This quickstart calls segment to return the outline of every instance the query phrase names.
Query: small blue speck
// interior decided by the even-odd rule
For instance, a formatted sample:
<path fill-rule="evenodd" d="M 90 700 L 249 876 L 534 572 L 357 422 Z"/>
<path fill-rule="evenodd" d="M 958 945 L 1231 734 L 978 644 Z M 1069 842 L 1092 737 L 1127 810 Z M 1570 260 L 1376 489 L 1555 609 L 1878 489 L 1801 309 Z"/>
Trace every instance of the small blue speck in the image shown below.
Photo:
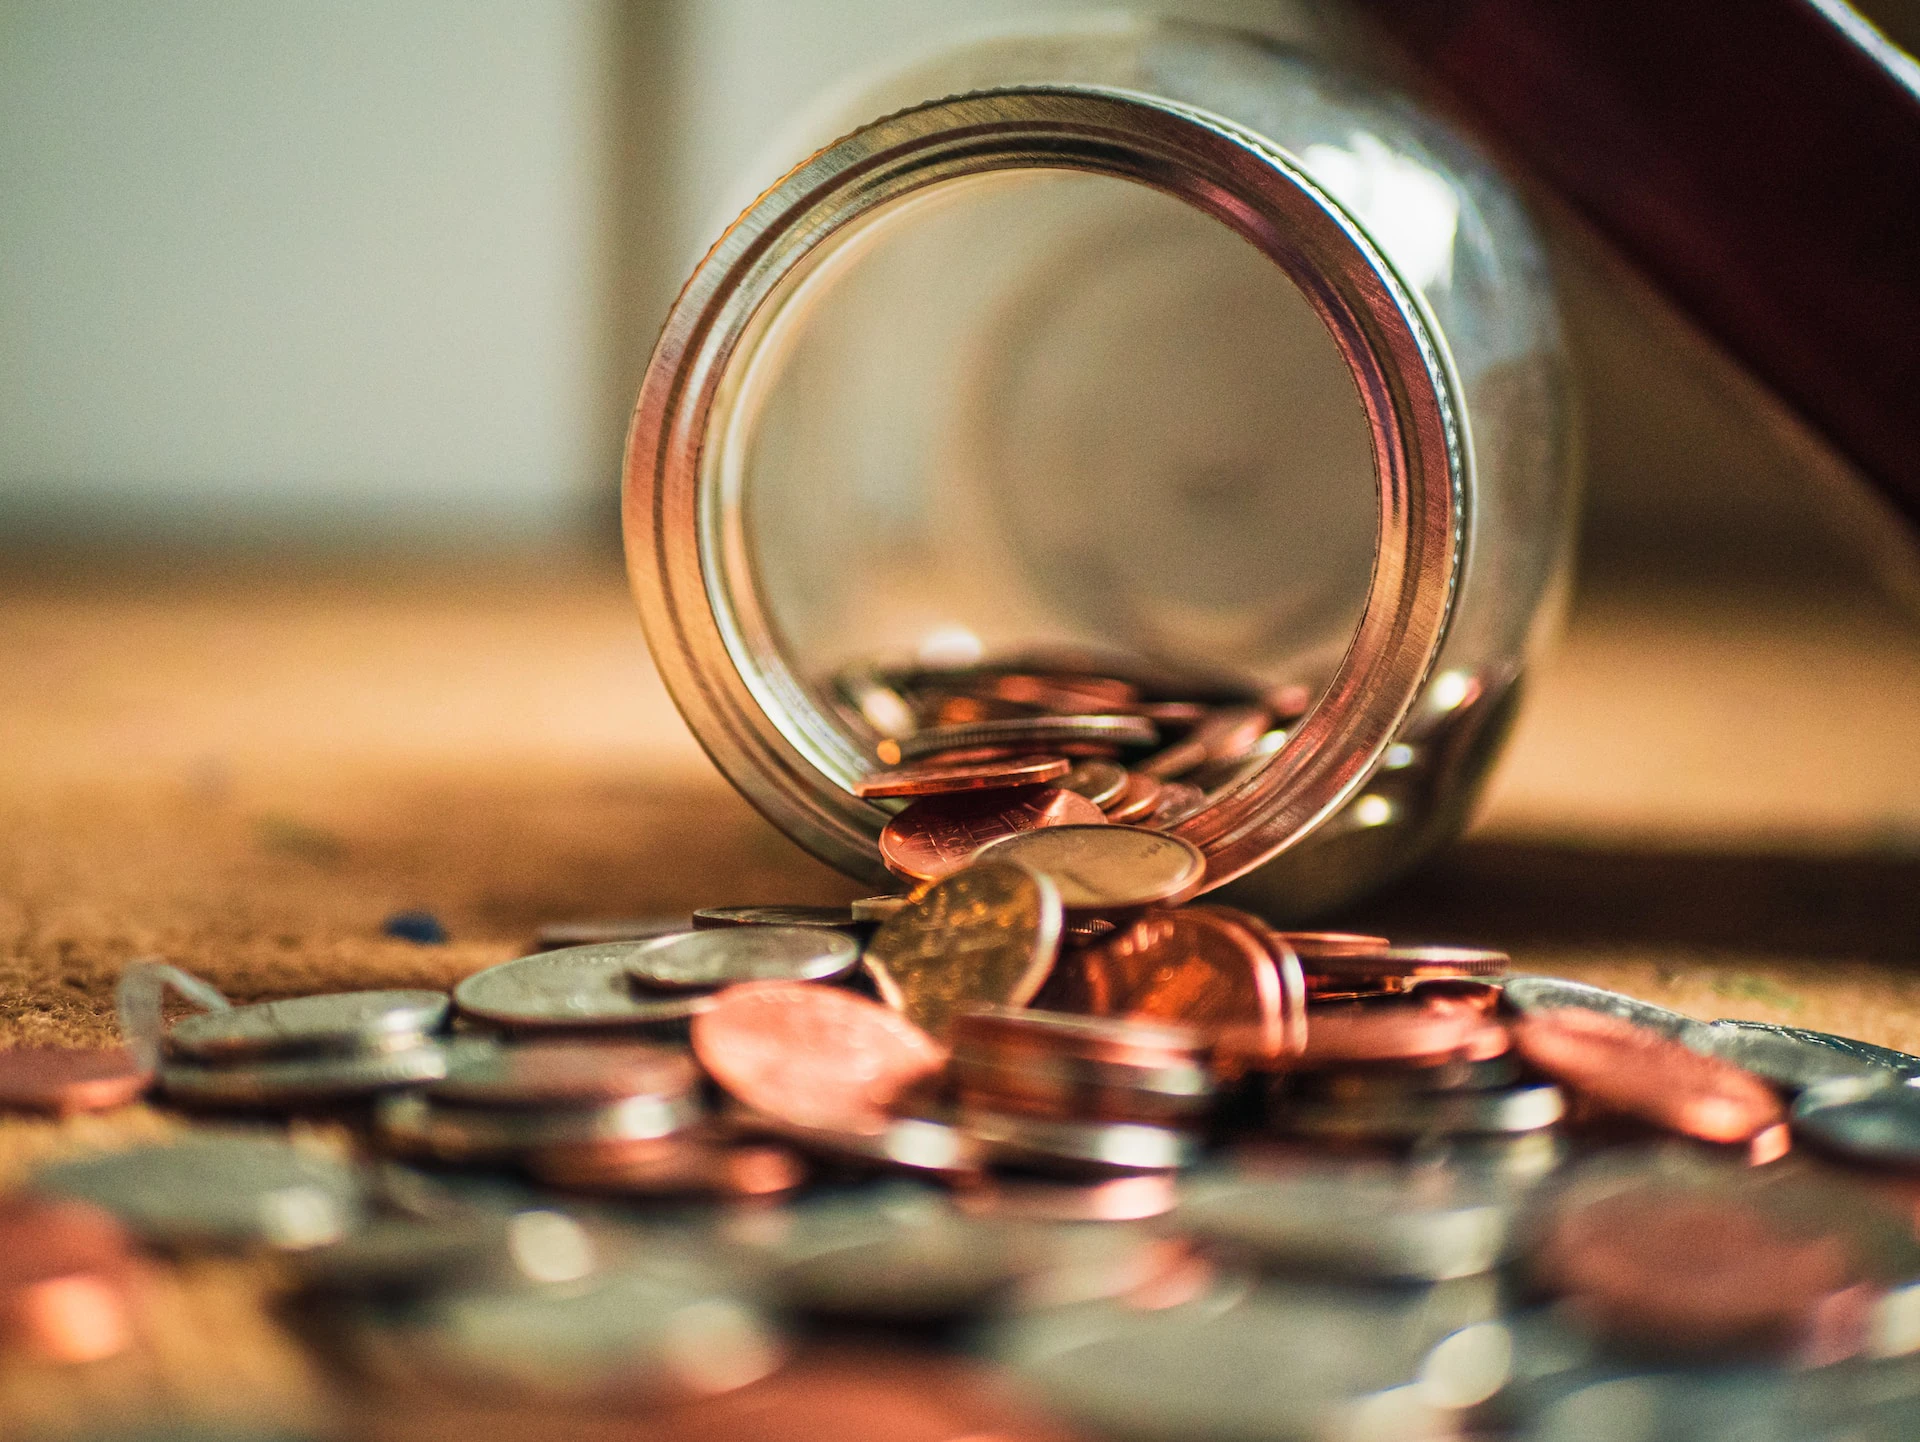
<path fill-rule="evenodd" d="M 444 944 L 448 939 L 448 933 L 438 918 L 429 912 L 421 910 L 407 910 L 390 915 L 382 924 L 383 934 L 422 945 Z"/>

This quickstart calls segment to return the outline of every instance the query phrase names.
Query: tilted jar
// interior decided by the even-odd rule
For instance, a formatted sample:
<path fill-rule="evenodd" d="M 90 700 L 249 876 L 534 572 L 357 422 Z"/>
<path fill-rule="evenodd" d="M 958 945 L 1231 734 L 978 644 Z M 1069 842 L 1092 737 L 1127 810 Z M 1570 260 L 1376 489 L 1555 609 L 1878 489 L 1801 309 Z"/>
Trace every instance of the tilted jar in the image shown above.
<path fill-rule="evenodd" d="M 1403 871 L 1465 825 L 1562 595 L 1575 503 L 1558 321 L 1541 245 L 1509 186 L 1459 135 L 1324 45 L 1159 20 L 1105 18 L 977 40 L 892 72 L 813 117 L 793 168 L 765 186 L 695 268 L 667 319 L 638 399 L 625 464 L 628 567 L 656 664 L 695 736 L 737 788 L 792 839 L 848 874 L 891 889 L 875 843 L 889 810 L 853 794 L 881 739 L 835 683 L 864 667 L 1074 647 L 1310 689 L 1317 698 L 1270 759 L 1174 828 L 1207 854 L 1210 885 L 1276 918 L 1327 910 Z"/>

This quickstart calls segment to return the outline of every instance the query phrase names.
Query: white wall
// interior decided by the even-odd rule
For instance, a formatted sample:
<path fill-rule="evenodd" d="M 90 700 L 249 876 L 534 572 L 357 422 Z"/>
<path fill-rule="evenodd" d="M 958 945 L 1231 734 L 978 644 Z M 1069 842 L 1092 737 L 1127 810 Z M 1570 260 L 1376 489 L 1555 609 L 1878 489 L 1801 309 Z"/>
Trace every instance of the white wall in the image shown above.
<path fill-rule="evenodd" d="M 584 488 L 611 482 L 601 429 L 599 294 L 603 288 L 604 6 L 597 0 L 102 0 L 0 0 L 0 527 L 99 522 L 278 529 L 287 523 L 402 528 L 455 525 L 549 528 L 573 521 Z"/>

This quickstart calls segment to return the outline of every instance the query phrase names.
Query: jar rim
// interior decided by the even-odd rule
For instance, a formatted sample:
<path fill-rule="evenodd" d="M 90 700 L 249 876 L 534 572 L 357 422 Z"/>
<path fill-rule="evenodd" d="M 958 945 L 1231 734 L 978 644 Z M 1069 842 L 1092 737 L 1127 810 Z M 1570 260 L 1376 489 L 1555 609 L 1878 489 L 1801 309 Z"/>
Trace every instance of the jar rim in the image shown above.
<path fill-rule="evenodd" d="M 726 585 L 730 546 L 737 560 L 740 505 L 724 464 L 756 335 L 823 246 L 903 198 L 949 181 L 1005 170 L 1069 170 L 1141 183 L 1182 201 L 1232 228 L 1289 276 L 1332 335 L 1358 390 L 1370 435 L 1378 506 L 1373 572 L 1362 616 L 1332 680 L 1266 766 L 1172 829 L 1206 854 L 1210 890 L 1303 840 L 1362 784 L 1412 708 L 1444 640 L 1461 559 L 1469 485 L 1452 367 L 1422 305 L 1357 219 L 1272 143 L 1230 121 L 1151 95 L 1100 86 L 1020 86 L 939 99 L 874 121 L 821 150 L 761 195 L 706 254 L 676 299 L 650 361 L 629 430 L 622 487 L 627 564 L 647 639 L 666 686 L 700 744 L 738 790 L 790 838 L 845 873 L 889 881 L 875 842 L 890 813 L 853 795 L 849 782 L 864 760 L 787 667 L 754 600 Z"/>

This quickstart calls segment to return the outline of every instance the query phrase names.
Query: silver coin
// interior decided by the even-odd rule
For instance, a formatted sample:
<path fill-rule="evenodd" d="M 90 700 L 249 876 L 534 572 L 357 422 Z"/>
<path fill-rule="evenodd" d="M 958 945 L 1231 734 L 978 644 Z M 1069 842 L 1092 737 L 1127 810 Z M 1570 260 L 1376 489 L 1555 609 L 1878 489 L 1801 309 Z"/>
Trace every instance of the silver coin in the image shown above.
<path fill-rule="evenodd" d="M 1429 1176 L 1418 1179 L 1396 1168 L 1357 1166 L 1304 1169 L 1272 1176 L 1249 1176 L 1188 1185 L 1174 1222 L 1194 1234 L 1262 1262 L 1386 1281 L 1438 1281 L 1487 1273 L 1504 1259 L 1512 1230 L 1512 1208 Z"/>
<path fill-rule="evenodd" d="M 1794 1137 L 1822 1151 L 1877 1166 L 1905 1170 L 1920 1169 L 1920 1087 L 1891 1078 L 1852 1078 L 1821 1083 L 1802 1092 L 1789 1115 Z"/>
<path fill-rule="evenodd" d="M 689 929 L 689 918 L 681 916 L 660 918 L 564 921 L 542 926 L 536 934 L 534 952 L 539 952 L 589 945 L 642 940 Z"/>
<path fill-rule="evenodd" d="M 724 1392 L 759 1380 L 779 1367 L 784 1353 L 775 1331 L 755 1308 L 721 1290 L 716 1280 L 622 1270 L 561 1288 L 502 1287 L 455 1291 L 435 1297 L 415 1314 L 400 1344 L 431 1372 L 449 1381 L 529 1400 L 617 1403 L 657 1402 Z"/>
<path fill-rule="evenodd" d="M 1722 1019 L 1685 1038 L 1692 1049 L 1734 1064 L 1787 1091 L 1797 1092 L 1823 1082 L 1846 1079 L 1890 1078 L 1900 1075 L 1888 1067 L 1848 1051 L 1812 1041 L 1796 1029 L 1755 1022 Z"/>
<path fill-rule="evenodd" d="M 911 1117 L 889 1118 L 879 1130 L 869 1133 L 799 1126 L 738 1106 L 726 1114 L 726 1126 L 740 1135 L 778 1139 L 814 1157 L 866 1169 L 899 1172 L 951 1179 L 972 1179 L 981 1172 L 985 1158 L 979 1142 L 962 1129 L 942 1119 Z"/>
<path fill-rule="evenodd" d="M 1065 1121 L 985 1110 L 968 1105 L 961 1112 L 961 1126 L 983 1145 L 994 1160 L 1045 1170 L 1063 1170 L 1076 1175 L 1168 1171 L 1192 1165 L 1199 1155 L 1198 1141 L 1189 1134 L 1168 1128 L 1134 1123 Z"/>
<path fill-rule="evenodd" d="M 548 1109 L 603 1105 L 635 1096 L 679 1097 L 689 1094 L 699 1085 L 699 1070 L 686 1048 L 630 1040 L 606 1041 L 571 1038 L 527 1041 L 503 1045 L 478 1038 L 462 1039 L 453 1044 L 444 1076 L 425 1089 L 432 1100 L 468 1106 Z"/>
<path fill-rule="evenodd" d="M 1030 1237 L 985 1224 L 945 1221 L 927 1225 L 886 1227 L 879 1234 L 816 1250 L 774 1266 L 769 1281 L 785 1307 L 810 1315 L 887 1322 L 925 1322 L 983 1313 L 1006 1297 L 1041 1264 Z"/>
<path fill-rule="evenodd" d="M 443 1025 L 450 1007 L 446 993 L 420 990 L 368 991 L 315 995 L 204 1012 L 180 1019 L 166 1034 L 167 1049 L 176 1055 L 207 1061 L 259 1058 L 298 1052 L 342 1052 L 402 1045 Z"/>
<path fill-rule="evenodd" d="M 1054 783 L 1061 788 L 1078 794 L 1104 809 L 1118 799 L 1126 789 L 1128 774 L 1125 768 L 1114 762 L 1096 759 L 1082 761 L 1076 764 L 1067 776 Z"/>
<path fill-rule="evenodd" d="M 1051 878 L 1060 892 L 1062 906 L 1070 912 L 1107 912 L 1177 904 L 1198 893 L 1206 874 L 1205 857 L 1193 844 L 1179 838 L 1139 826 L 1101 824 L 1050 826 L 1012 835 L 990 843 L 974 855 L 975 864 L 990 861 L 1020 865 Z"/>
<path fill-rule="evenodd" d="M 1906 1077 L 1920 1076 L 1920 1056 L 1843 1036 L 1809 1029 L 1733 1019 L 1723 1019 L 1712 1024 L 1716 1028 L 1727 1028 L 1756 1033 L 1765 1032 L 1786 1037 L 1856 1061 L 1865 1066 L 1888 1069 Z"/>
<path fill-rule="evenodd" d="M 447 1049 L 430 1041 L 406 1050 L 371 1052 L 341 1056 L 301 1057 L 213 1066 L 181 1061 L 164 1061 L 158 1072 L 158 1086 L 171 1100 L 191 1106 L 229 1108 L 272 1108 L 345 1101 L 441 1079 L 447 1072 Z"/>
<path fill-rule="evenodd" d="M 1158 729 L 1144 717 L 1125 715 L 1083 715 L 1004 718 L 922 730 L 897 740 L 898 761 L 912 760 L 950 750 L 990 746 L 1040 747 L 1068 742 L 1089 742 L 1138 747 L 1152 746 L 1158 739 Z"/>
<path fill-rule="evenodd" d="M 1027 1315 L 997 1328 L 987 1342 L 994 1356 L 1053 1411 L 1103 1437 L 1156 1442 L 1324 1442 L 1431 1442 L 1458 1435 L 1457 1421 L 1421 1398 L 1413 1384 L 1428 1340 L 1416 1314 L 1428 1299 L 1409 1300 L 1388 1289 L 1340 1291 L 1270 1286 L 1155 1310 L 1110 1304 Z"/>
<path fill-rule="evenodd" d="M 1614 1016 L 1650 1029 L 1673 1040 L 1686 1041 L 1688 1037 L 1706 1028 L 1707 1024 L 1673 1011 L 1618 992 L 1578 982 L 1549 976 L 1521 975 L 1506 977 L 1501 983 L 1503 999 L 1522 1014 L 1565 1008 L 1577 1008 Z"/>
<path fill-rule="evenodd" d="M 712 907 L 698 909 L 691 915 L 694 930 L 741 926 L 801 927 L 848 930 L 860 925 L 849 906 L 799 905 L 786 904 Z"/>
<path fill-rule="evenodd" d="M 639 945 L 631 954 L 627 969 L 633 981 L 650 990 L 669 991 L 711 990 L 748 981 L 830 981 L 846 976 L 860 963 L 860 943 L 843 931 L 821 926 L 763 925 L 727 925 L 662 937 Z"/>
<path fill-rule="evenodd" d="M 303 1289 L 334 1294 L 417 1294 L 444 1286 L 457 1279 L 481 1277 L 504 1266 L 509 1236 L 505 1217 L 469 1216 L 428 1221 L 400 1218 L 379 1218 L 338 1241 L 297 1254 L 293 1271 Z"/>
<path fill-rule="evenodd" d="M 491 967 L 464 978 L 454 989 L 453 1000 L 460 1011 L 512 1030 L 530 1031 L 608 1028 L 677 1027 L 714 1004 L 710 994 L 663 997 L 637 996 L 627 972 L 635 955 L 648 941 L 594 944 L 540 953 Z"/>
<path fill-rule="evenodd" d="M 1327 1140 L 1412 1141 L 1431 1136 L 1516 1134 L 1536 1131 L 1555 1125 L 1565 1114 L 1565 1097 L 1555 1085 L 1538 1083 L 1491 1091 L 1411 1095 L 1392 1101 L 1367 1103 L 1294 1100 L 1275 1106 L 1270 1117 L 1275 1127 L 1292 1135 Z"/>
<path fill-rule="evenodd" d="M 849 904 L 850 913 L 855 921 L 861 923 L 883 923 L 890 919 L 908 904 L 911 898 L 905 895 L 880 895 L 856 900 Z"/>
<path fill-rule="evenodd" d="M 1510 1052 L 1483 1060 L 1449 1061 L 1427 1066 L 1329 1068 L 1280 1078 L 1281 1086 L 1299 1096 L 1334 1102 L 1395 1104 L 1402 1099 L 1448 1092 L 1483 1092 L 1509 1087 L 1521 1081 L 1524 1069 L 1516 1053 Z"/>
<path fill-rule="evenodd" d="M 363 1189 L 351 1168 L 275 1139 L 246 1136 L 191 1136 L 170 1144 L 144 1146 L 62 1162 L 38 1171 L 30 1181 L 34 1190 L 88 1201 L 112 1213 L 144 1240 L 160 1245 L 234 1247 L 264 1246 L 293 1250 L 331 1243 L 357 1227 L 364 1209 Z"/>
<path fill-rule="evenodd" d="M 633 1141 L 670 1136 L 695 1124 L 702 1117 L 699 1099 L 692 1095 L 664 1097 L 639 1096 L 601 1106 L 542 1110 L 512 1110 L 437 1102 L 415 1092 L 386 1097 L 377 1107 L 376 1130 L 383 1143 L 406 1154 L 450 1162 L 511 1161 L 532 1150 L 613 1141 Z"/>

